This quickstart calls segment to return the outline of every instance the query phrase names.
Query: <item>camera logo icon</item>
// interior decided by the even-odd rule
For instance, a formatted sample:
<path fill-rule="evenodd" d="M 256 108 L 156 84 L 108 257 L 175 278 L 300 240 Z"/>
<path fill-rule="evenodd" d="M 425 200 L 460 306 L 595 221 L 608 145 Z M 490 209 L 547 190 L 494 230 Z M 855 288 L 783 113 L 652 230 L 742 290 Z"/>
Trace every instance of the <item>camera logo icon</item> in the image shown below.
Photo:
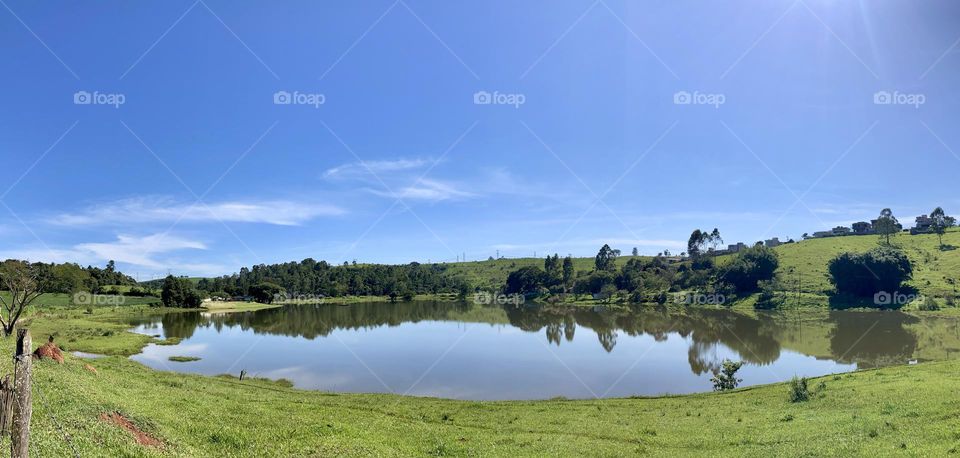
<path fill-rule="evenodd" d="M 889 292 L 881 291 L 874 294 L 874 303 L 877 305 L 889 305 L 892 303 L 893 297 Z"/>
<path fill-rule="evenodd" d="M 82 291 L 74 294 L 73 298 L 73 302 L 78 305 L 91 305 L 93 302 L 93 298 L 91 293 Z"/>
<path fill-rule="evenodd" d="M 692 97 L 690 93 L 686 91 L 680 91 L 673 94 L 674 104 L 681 105 L 686 105 L 692 103 Z"/>
<path fill-rule="evenodd" d="M 483 291 L 475 293 L 474 298 L 474 303 L 482 305 L 490 305 L 493 301 L 493 296 L 488 292 Z"/>
<path fill-rule="evenodd" d="M 879 91 L 873 94 L 873 99 L 875 104 L 880 105 L 884 105 L 891 104 L 893 101 L 892 97 L 890 93 L 886 91 Z"/>
<path fill-rule="evenodd" d="M 490 93 L 486 91 L 479 91 L 473 94 L 474 103 L 478 105 L 486 105 L 492 103 L 492 97 Z"/>
<path fill-rule="evenodd" d="M 74 92 L 73 98 L 74 104 L 83 105 L 92 104 L 92 97 L 90 93 L 86 91 L 81 91 Z"/>
<path fill-rule="evenodd" d="M 292 102 L 292 97 L 290 93 L 286 91 L 278 91 L 273 94 L 273 102 L 278 105 L 291 104 Z"/>

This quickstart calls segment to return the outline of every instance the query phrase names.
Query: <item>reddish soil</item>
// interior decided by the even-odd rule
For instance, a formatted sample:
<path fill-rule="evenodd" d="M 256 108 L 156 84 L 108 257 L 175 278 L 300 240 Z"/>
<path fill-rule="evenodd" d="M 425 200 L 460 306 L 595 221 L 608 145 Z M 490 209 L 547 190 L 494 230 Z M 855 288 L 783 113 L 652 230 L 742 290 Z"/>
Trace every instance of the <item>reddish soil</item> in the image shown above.
<path fill-rule="evenodd" d="M 144 432 L 118 412 L 113 412 L 109 413 L 104 413 L 100 414 L 99 418 L 104 421 L 110 422 L 127 430 L 134 436 L 138 444 L 153 447 L 159 447 L 163 445 L 159 439 L 155 438 Z"/>
<path fill-rule="evenodd" d="M 58 363 L 62 364 L 64 360 L 61 350 L 56 344 L 50 341 L 35 350 L 34 357 L 41 359 L 47 358 L 52 359 Z"/>

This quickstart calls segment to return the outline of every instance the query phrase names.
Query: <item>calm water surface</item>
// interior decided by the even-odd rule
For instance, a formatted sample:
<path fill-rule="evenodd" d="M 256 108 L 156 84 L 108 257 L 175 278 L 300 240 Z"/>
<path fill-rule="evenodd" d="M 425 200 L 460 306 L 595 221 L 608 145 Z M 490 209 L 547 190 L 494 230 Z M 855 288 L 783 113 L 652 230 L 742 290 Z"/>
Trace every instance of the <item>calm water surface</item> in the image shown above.
<path fill-rule="evenodd" d="M 747 362 L 738 374 L 746 386 L 787 380 L 795 375 L 812 376 L 915 361 L 946 359 L 960 355 L 960 324 L 957 319 L 914 316 L 897 312 L 835 312 L 750 315 L 727 310 L 703 309 L 616 309 L 545 306 L 496 307 L 443 302 L 373 303 L 350 305 L 298 305 L 238 314 L 174 313 L 136 323 L 135 332 L 183 339 L 173 346 L 150 345 L 132 358 L 156 369 L 215 375 L 245 371 L 252 376 L 291 380 L 296 387 L 347 392 L 383 392 L 475 400 L 615 397 L 710 391 L 712 373 L 726 357 Z M 203 359 L 186 363 L 168 362 L 169 356 L 195 356 Z"/>

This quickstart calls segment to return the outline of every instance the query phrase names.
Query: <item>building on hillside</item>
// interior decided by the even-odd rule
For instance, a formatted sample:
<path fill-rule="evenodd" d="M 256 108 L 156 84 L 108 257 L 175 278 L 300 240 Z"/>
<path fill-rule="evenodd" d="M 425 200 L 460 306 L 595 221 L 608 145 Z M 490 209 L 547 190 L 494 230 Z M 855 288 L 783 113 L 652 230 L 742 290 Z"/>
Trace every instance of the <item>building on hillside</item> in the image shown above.
<path fill-rule="evenodd" d="M 782 244 L 783 243 L 779 241 L 778 237 L 774 237 L 772 238 L 764 241 L 764 245 L 769 248 L 773 248 L 778 246 Z"/>
<path fill-rule="evenodd" d="M 744 243 L 740 242 L 736 243 L 738 244 L 732 245 L 728 245 L 728 249 L 725 251 L 729 253 L 734 253 L 738 252 L 747 248 L 747 247 Z"/>
<path fill-rule="evenodd" d="M 928 216 L 929 215 L 924 214 L 915 218 L 915 226 L 910 229 L 910 234 L 913 235 L 927 233 L 931 232 L 931 228 L 934 223 L 933 219 Z"/>
<path fill-rule="evenodd" d="M 822 231 L 814 232 L 811 238 L 819 238 L 828 237 L 843 236 L 848 235 L 852 232 L 850 228 L 843 226 L 838 226 L 828 231 Z"/>
<path fill-rule="evenodd" d="M 852 231 L 854 235 L 864 235 L 875 234 L 875 230 L 872 223 L 868 222 L 861 221 L 852 224 Z"/>

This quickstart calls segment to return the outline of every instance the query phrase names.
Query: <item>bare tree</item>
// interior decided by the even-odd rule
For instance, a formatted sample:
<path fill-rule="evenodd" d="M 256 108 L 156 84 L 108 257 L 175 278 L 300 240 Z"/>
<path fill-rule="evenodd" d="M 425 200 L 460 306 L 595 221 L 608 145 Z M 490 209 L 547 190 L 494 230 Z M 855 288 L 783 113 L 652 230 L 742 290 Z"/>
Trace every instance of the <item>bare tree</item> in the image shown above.
<path fill-rule="evenodd" d="M 0 295 L 0 305 L 4 308 L 0 312 L 0 325 L 3 329 L 4 335 L 11 335 L 17 322 L 26 308 L 43 293 L 41 282 L 37 270 L 27 262 L 16 260 L 7 260 L 0 263 L 0 287 L 8 291 L 9 298 L 4 295 Z"/>

